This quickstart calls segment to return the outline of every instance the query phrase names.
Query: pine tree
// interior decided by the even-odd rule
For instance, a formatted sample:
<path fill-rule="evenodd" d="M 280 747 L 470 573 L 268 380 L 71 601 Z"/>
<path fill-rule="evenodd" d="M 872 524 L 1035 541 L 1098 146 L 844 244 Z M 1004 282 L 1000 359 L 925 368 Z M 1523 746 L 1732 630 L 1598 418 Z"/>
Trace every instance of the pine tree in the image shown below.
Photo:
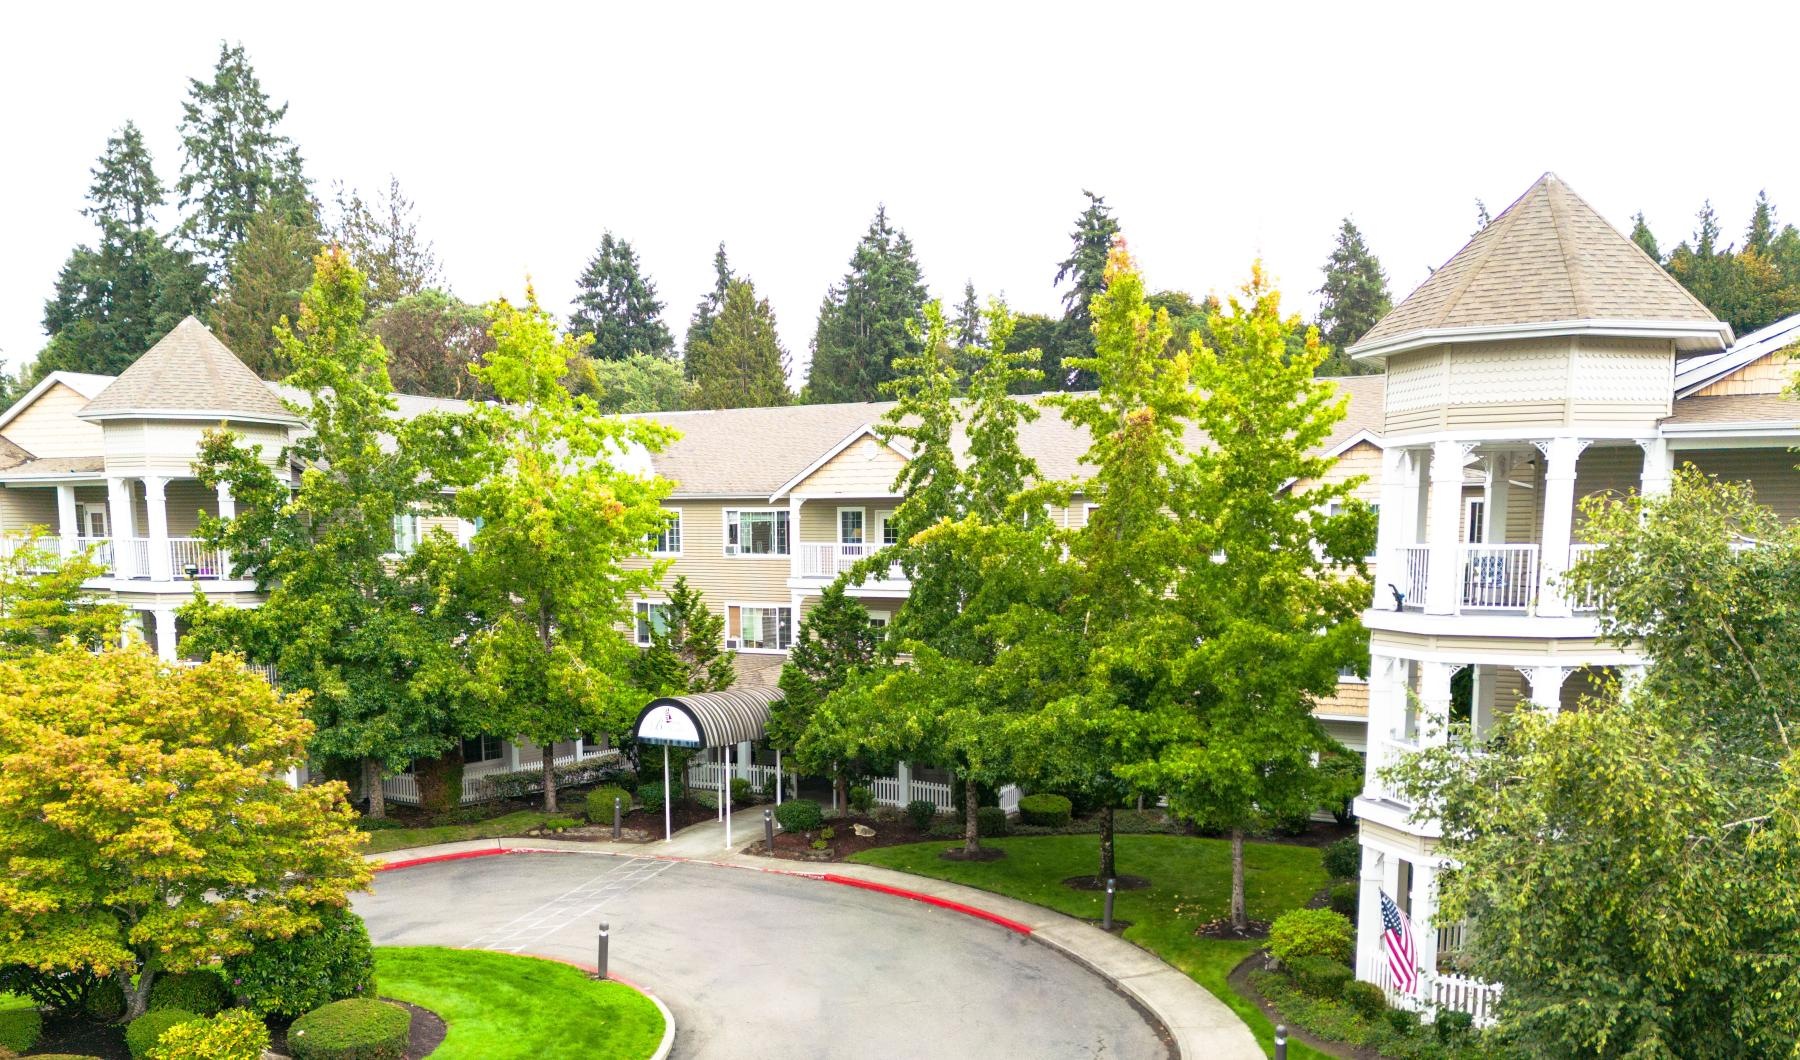
<path fill-rule="evenodd" d="M 731 280 L 720 312 L 708 323 L 707 336 L 690 348 L 687 363 L 696 388 L 690 400 L 692 408 L 707 409 L 785 405 L 792 399 L 787 387 L 788 356 L 779 343 L 774 315 L 766 299 L 758 299 L 750 280 Z"/>
<path fill-rule="evenodd" d="M 1756 199 L 1746 238 L 1746 248 L 1759 254 L 1768 255 L 1771 251 L 1777 232 L 1777 225 L 1774 208 L 1767 196 L 1766 190 L 1759 190 Z"/>
<path fill-rule="evenodd" d="M 1653 260 L 1662 263 L 1662 256 L 1657 242 L 1641 209 L 1633 217 L 1633 226 L 1630 236 L 1631 240 Z"/>
<path fill-rule="evenodd" d="M 953 342 L 958 354 L 958 369 L 966 377 L 974 372 L 976 351 L 986 343 L 986 326 L 982 310 L 972 281 L 965 281 L 963 300 L 957 307 L 956 317 L 952 325 Z"/>
<path fill-rule="evenodd" d="M 882 385 L 894 377 L 896 359 L 917 354 L 920 341 L 909 326 L 921 320 L 927 292 L 910 241 L 904 232 L 892 226 L 882 205 L 854 251 L 846 276 L 829 290 L 820 308 L 805 396 L 808 403 L 824 403 L 879 400 Z"/>
<path fill-rule="evenodd" d="M 685 336 L 682 356 L 684 373 L 691 382 L 695 377 L 692 352 L 698 344 L 709 338 L 713 321 L 724 305 L 729 286 L 734 279 L 727 257 L 725 246 L 721 241 L 714 255 L 715 285 L 699 302 L 692 316 Z"/>
<path fill-rule="evenodd" d="M 654 284 L 642 274 L 637 256 L 628 241 L 607 232 L 577 283 L 578 292 L 568 326 L 571 335 L 594 334 L 590 356 L 598 360 L 621 361 L 638 352 L 664 358 L 673 355 L 673 338 L 661 320 L 662 304 L 657 298 Z"/>
<path fill-rule="evenodd" d="M 286 113 L 288 105 L 272 106 L 241 46 L 223 44 L 211 82 L 192 79 L 180 127 L 186 157 L 177 187 L 183 209 L 193 208 L 180 229 L 216 281 L 225 275 L 234 249 L 246 236 L 255 216 L 268 210 L 292 224 L 310 223 L 313 212 L 299 149 L 276 129 Z"/>
<path fill-rule="evenodd" d="M 297 319 L 302 295 L 312 281 L 314 257 L 320 248 L 317 227 L 308 220 L 295 221 L 281 211 L 271 210 L 256 214 L 231 253 L 224 294 L 212 312 L 211 326 L 217 335 L 246 365 L 266 379 L 281 379 L 291 367 L 276 337 L 276 328 L 286 320 Z"/>
<path fill-rule="evenodd" d="M 337 184 L 334 193 L 336 218 L 327 231 L 327 240 L 346 249 L 354 265 L 367 277 L 369 306 L 372 314 L 441 283 L 441 272 L 432 244 L 419 235 L 414 203 L 405 196 L 396 178 L 391 177 L 387 191 L 371 202 L 364 200 L 360 193 Z"/>
<path fill-rule="evenodd" d="M 1721 232 L 1716 213 L 1708 201 L 1697 216 L 1697 227 L 1691 241 L 1684 241 L 1670 255 L 1665 267 L 1703 304 L 1741 336 L 1800 310 L 1800 273 L 1794 252 L 1800 238 L 1790 226 L 1776 232 L 1773 206 L 1764 195 L 1759 195 L 1744 250 L 1718 246 Z"/>
<path fill-rule="evenodd" d="M 44 325 L 52 340 L 27 373 L 33 380 L 56 370 L 117 374 L 184 317 L 202 310 L 206 302 L 205 273 L 153 227 L 154 212 L 166 199 L 140 131 L 129 122 L 107 144 L 94 169 L 88 204 L 83 211 L 99 228 L 98 247 L 80 246 L 73 251 L 58 277 L 53 296 L 45 304 Z"/>
<path fill-rule="evenodd" d="M 1072 390 L 1090 390 L 1096 384 L 1091 372 L 1067 367 L 1062 362 L 1069 358 L 1084 359 L 1094 356 L 1093 319 L 1090 308 L 1091 300 L 1105 289 L 1106 264 L 1114 243 L 1122 232 L 1119 223 L 1105 204 L 1104 197 L 1084 189 L 1089 204 L 1078 218 L 1075 230 L 1071 233 L 1072 247 L 1071 256 L 1060 263 L 1054 281 L 1057 285 L 1069 280 L 1070 288 L 1063 296 L 1064 308 L 1058 346 L 1047 369 L 1051 389 Z"/>
<path fill-rule="evenodd" d="M 1321 373 L 1328 375 L 1353 375 L 1380 371 L 1379 366 L 1363 364 L 1350 359 L 1346 349 L 1371 329 L 1392 307 L 1385 274 L 1378 260 L 1367 247 L 1361 233 L 1347 216 L 1341 223 L 1336 246 L 1323 267 L 1324 283 L 1318 292 L 1322 297 L 1318 321 L 1323 340 L 1330 349 L 1330 356 L 1321 366 Z"/>
<path fill-rule="evenodd" d="M 638 687 L 653 695 L 678 695 L 726 690 L 735 682 L 735 653 L 724 650 L 724 617 L 708 608 L 701 592 L 689 586 L 685 576 L 678 576 L 660 609 L 661 627 L 652 626 L 651 645 L 635 661 L 632 675 Z"/>

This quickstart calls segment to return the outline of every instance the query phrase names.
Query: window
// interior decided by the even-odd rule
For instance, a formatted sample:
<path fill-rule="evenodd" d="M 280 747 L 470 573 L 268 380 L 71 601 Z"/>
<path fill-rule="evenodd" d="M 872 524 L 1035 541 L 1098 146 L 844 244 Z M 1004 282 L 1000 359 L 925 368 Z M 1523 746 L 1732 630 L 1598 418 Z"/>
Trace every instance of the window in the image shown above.
<path fill-rule="evenodd" d="M 649 647 L 653 641 L 653 634 L 666 633 L 668 626 L 668 605 L 664 602 L 639 600 L 635 606 L 635 643 L 642 647 Z"/>
<path fill-rule="evenodd" d="M 672 517 L 660 531 L 649 535 L 653 553 L 663 555 L 680 555 L 682 546 L 682 513 L 680 509 L 673 509 L 668 512 Z"/>
<path fill-rule="evenodd" d="M 891 622 L 891 613 L 884 611 L 869 611 L 869 624 L 873 627 L 877 629 L 885 630 Z"/>
<path fill-rule="evenodd" d="M 496 760 L 502 757 L 502 740 L 497 737 L 483 735 L 462 739 L 462 755 L 465 763 L 475 763 Z"/>
<path fill-rule="evenodd" d="M 793 636 L 792 608 L 780 605 L 727 605 L 727 647 L 748 651 L 782 651 L 791 647 Z"/>
<path fill-rule="evenodd" d="M 1465 532 L 1465 541 L 1469 544 L 1482 544 L 1485 540 L 1485 500 L 1481 498 L 1467 498 L 1466 503 Z"/>
<path fill-rule="evenodd" d="M 882 512 L 877 515 L 877 523 L 880 529 L 881 542 L 883 546 L 893 546 L 899 544 L 899 529 L 892 512 Z"/>
<path fill-rule="evenodd" d="M 863 544 L 865 540 L 864 534 L 865 524 L 865 510 L 861 508 L 837 508 L 838 515 L 839 544 Z"/>
<path fill-rule="evenodd" d="M 789 556 L 789 513 L 785 510 L 767 510 L 757 511 L 728 509 L 724 511 L 725 531 L 724 555 L 771 556 Z"/>
<path fill-rule="evenodd" d="M 414 551 L 422 539 L 422 535 L 419 516 L 414 515 L 398 515 L 393 518 L 394 538 L 393 552 L 404 556 Z"/>

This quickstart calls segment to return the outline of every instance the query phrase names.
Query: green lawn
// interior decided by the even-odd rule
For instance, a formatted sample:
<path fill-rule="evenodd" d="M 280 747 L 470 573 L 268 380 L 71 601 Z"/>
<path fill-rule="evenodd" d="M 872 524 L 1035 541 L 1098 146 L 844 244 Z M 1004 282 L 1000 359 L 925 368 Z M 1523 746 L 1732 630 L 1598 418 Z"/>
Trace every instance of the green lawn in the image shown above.
<path fill-rule="evenodd" d="M 664 1032 L 664 1020 L 655 1005 L 639 992 L 616 982 L 597 982 L 569 964 L 492 952 L 431 947 L 383 947 L 376 949 L 376 970 L 381 994 L 428 1008 L 447 1020 L 448 1036 L 432 1060 L 536 1060 L 558 1056 L 579 1056 L 593 1060 L 640 1060 L 655 1053 Z"/>
<path fill-rule="evenodd" d="M 1132 923 L 1122 936 L 1149 950 L 1200 983 L 1236 1011 L 1272 1055 L 1273 1026 L 1252 1002 L 1237 995 L 1226 983 L 1230 970 L 1260 946 L 1254 942 L 1231 942 L 1195 937 L 1194 928 L 1229 912 L 1230 847 L 1227 841 L 1164 835 L 1123 835 L 1116 837 L 1118 872 L 1150 878 L 1150 888 L 1116 894 L 1115 917 Z M 1099 919 L 1103 912 L 1103 894 L 1067 888 L 1061 880 L 1095 873 L 1099 840 L 1091 835 L 1060 835 L 983 840 L 1007 851 L 1007 858 L 992 862 L 951 862 L 938 857 L 949 844 L 940 841 L 880 848 L 855 855 L 851 860 L 959 883 L 1040 905 L 1077 917 Z M 1251 918 L 1270 920 L 1283 911 L 1302 906 L 1327 883 L 1318 849 L 1282 844 L 1246 844 L 1246 901 Z M 1291 1040 L 1288 1055 L 1295 1058 L 1324 1056 Z"/>
<path fill-rule="evenodd" d="M 554 815 L 536 811 L 517 811 L 505 815 L 477 822 L 426 827 L 381 829 L 369 832 L 364 853 L 378 853 L 433 844 L 519 835 L 555 816 L 572 816 L 567 814 Z"/>

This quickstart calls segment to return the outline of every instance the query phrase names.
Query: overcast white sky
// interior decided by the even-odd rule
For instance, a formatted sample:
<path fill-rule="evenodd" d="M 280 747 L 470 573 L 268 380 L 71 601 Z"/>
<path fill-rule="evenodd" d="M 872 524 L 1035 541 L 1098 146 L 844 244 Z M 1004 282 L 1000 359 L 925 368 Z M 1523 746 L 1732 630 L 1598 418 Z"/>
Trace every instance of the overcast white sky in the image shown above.
<path fill-rule="evenodd" d="M 208 76 L 221 39 L 243 42 L 271 97 L 292 104 L 285 125 L 322 194 L 334 178 L 372 190 L 394 173 L 414 200 L 455 292 L 472 301 L 520 291 L 528 273 L 548 306 L 564 312 L 577 274 L 608 227 L 632 242 L 659 290 L 678 338 L 709 277 L 717 242 L 773 303 L 783 341 L 801 374 L 819 303 L 880 201 L 913 238 L 933 293 L 954 300 L 966 277 L 1022 310 L 1057 311 L 1053 276 L 1086 187 L 1107 195 L 1153 287 L 1227 292 L 1261 254 L 1296 307 L 1309 312 L 1340 217 L 1353 215 L 1403 296 L 1471 234 L 1478 196 L 1497 213 L 1544 170 L 1555 170 L 1620 228 L 1641 207 L 1666 246 L 1687 235 L 1700 202 L 1710 196 L 1736 239 L 1759 187 L 1800 223 L 1800 144 L 1788 116 L 1798 4 L 1631 5 L 1618 13 L 1583 4 L 1427 4 L 831 3 L 411 5 L 314 1 L 304 4 L 33 4 L 11 13 L 0 53 L 0 234 L 0 353 L 14 368 L 42 347 L 41 306 L 69 249 L 92 234 L 80 211 L 92 164 L 109 134 L 129 118 L 144 128 L 166 184 L 181 164 L 176 131 L 188 78 Z"/>

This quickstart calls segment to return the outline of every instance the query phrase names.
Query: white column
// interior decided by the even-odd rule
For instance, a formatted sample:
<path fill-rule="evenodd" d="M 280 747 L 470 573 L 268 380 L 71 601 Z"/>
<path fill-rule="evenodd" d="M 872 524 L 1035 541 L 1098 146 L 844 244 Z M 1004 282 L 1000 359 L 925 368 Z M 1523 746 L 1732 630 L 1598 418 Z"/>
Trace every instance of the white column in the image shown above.
<path fill-rule="evenodd" d="M 805 499 L 801 496 L 790 494 L 788 499 L 790 562 L 790 577 L 801 578 L 803 571 L 803 552 L 801 534 L 801 509 Z M 798 604 L 796 601 L 794 615 L 799 616 Z"/>
<path fill-rule="evenodd" d="M 1436 889 L 1437 869 L 1433 862 L 1426 860 L 1414 864 L 1412 876 L 1413 893 L 1412 918 L 1415 935 L 1415 950 L 1419 967 L 1426 973 L 1436 973 L 1437 941 Z"/>
<path fill-rule="evenodd" d="M 1497 668 L 1490 666 L 1475 666 L 1474 671 L 1471 717 L 1474 736 L 1483 739 L 1494 723 L 1496 704 Z"/>
<path fill-rule="evenodd" d="M 142 479 L 145 488 L 146 512 L 148 527 L 149 575 L 153 581 L 167 582 L 172 580 L 170 552 L 164 491 L 167 479 L 157 476 L 146 476 Z"/>
<path fill-rule="evenodd" d="M 736 770 L 734 775 L 745 779 L 750 779 L 753 753 L 751 741 L 744 741 L 737 744 L 736 759 Z"/>
<path fill-rule="evenodd" d="M 176 617 L 173 609 L 164 608 L 152 611 L 156 635 L 156 650 L 159 659 L 166 662 L 174 662 L 177 658 Z"/>
<path fill-rule="evenodd" d="M 1483 539 L 1484 543 L 1496 545 L 1507 543 L 1506 534 L 1510 495 L 1509 477 L 1511 473 L 1513 458 L 1506 454 L 1495 454 L 1487 460 L 1487 481 L 1484 497 L 1485 522 Z"/>
<path fill-rule="evenodd" d="M 113 545 L 113 568 L 117 578 L 128 579 L 142 573 L 135 569 L 135 551 L 132 543 L 137 531 L 130 479 L 109 476 L 107 481 L 108 493 L 108 522 Z"/>
<path fill-rule="evenodd" d="M 1371 665 L 1367 688 L 1368 710 L 1365 768 L 1365 794 L 1372 798 L 1380 798 L 1382 789 L 1376 772 L 1386 764 L 1380 751 L 1381 745 L 1400 731 L 1404 722 L 1406 688 L 1404 661 L 1392 656 L 1376 654 L 1371 656 Z"/>
<path fill-rule="evenodd" d="M 776 780 L 774 800 L 776 806 L 782 805 L 785 785 L 785 779 L 782 769 L 782 751 L 778 746 L 775 750 L 775 766 Z"/>
<path fill-rule="evenodd" d="M 1385 959 L 1382 943 L 1383 926 L 1379 897 L 1384 881 L 1385 857 L 1381 852 L 1365 843 L 1361 848 L 1361 865 L 1359 881 L 1357 928 L 1356 934 L 1357 946 L 1356 970 L 1359 978 L 1372 979 L 1374 971 Z"/>
<path fill-rule="evenodd" d="M 1404 591 L 1405 573 L 1403 549 L 1413 543 L 1413 527 L 1408 500 L 1408 489 L 1415 489 L 1411 479 L 1413 461 L 1411 451 L 1396 446 L 1383 450 L 1380 510 L 1377 529 L 1376 568 L 1373 572 L 1375 609 L 1393 608 L 1393 590 Z"/>
<path fill-rule="evenodd" d="M 1530 685 L 1530 698 L 1533 703 L 1546 710 L 1553 716 L 1560 712 L 1561 689 L 1572 668 L 1554 665 L 1543 665 L 1529 668 L 1523 672 Z"/>
<path fill-rule="evenodd" d="M 573 748 L 575 760 L 579 761 L 586 757 L 584 743 L 584 736 L 578 735 L 574 741 L 574 748 Z"/>
<path fill-rule="evenodd" d="M 1472 448 L 1471 444 L 1441 440 L 1433 445 L 1429 476 L 1430 489 L 1429 500 L 1430 522 L 1428 527 L 1430 551 L 1425 609 L 1426 614 L 1447 615 L 1457 613 L 1461 560 L 1458 531 L 1461 520 L 1465 462 Z"/>
<path fill-rule="evenodd" d="M 1452 664 L 1439 662 L 1421 662 L 1419 696 L 1421 713 L 1418 736 L 1420 746 L 1441 745 L 1446 742 L 1446 728 L 1449 721 L 1451 693 L 1451 677 L 1458 667 Z"/>
<path fill-rule="evenodd" d="M 72 484 L 58 484 L 56 488 L 57 496 L 59 551 L 61 556 L 68 557 L 77 550 L 78 538 L 80 532 L 76 506 L 75 489 Z"/>
<path fill-rule="evenodd" d="M 1642 439 L 1637 442 L 1644 452 L 1640 492 L 1645 497 L 1658 496 L 1668 493 L 1671 487 L 1673 455 L 1665 438 L 1657 437 L 1650 439 Z"/>
<path fill-rule="evenodd" d="M 220 519 L 227 521 L 236 517 L 235 499 L 227 482 L 220 482 L 216 488 L 218 514 Z M 222 578 L 229 578 L 233 576 L 232 562 L 229 552 L 222 549 L 219 554 L 221 570 L 218 575 Z"/>
<path fill-rule="evenodd" d="M 1576 466 L 1579 456 L 1589 443 L 1575 438 L 1559 437 L 1546 442 L 1534 443 L 1544 455 L 1546 461 L 1540 568 L 1541 575 L 1537 615 L 1549 617 L 1565 617 L 1572 613 L 1561 582 L 1568 566 L 1573 524 Z"/>
<path fill-rule="evenodd" d="M 1643 664 L 1631 664 L 1618 667 L 1618 676 L 1621 696 L 1629 695 L 1644 678 L 1647 671 L 1647 666 Z"/>
<path fill-rule="evenodd" d="M 910 762 L 902 761 L 897 764 L 896 774 L 899 784 L 899 798 L 902 808 L 912 800 L 912 784 Z"/>

